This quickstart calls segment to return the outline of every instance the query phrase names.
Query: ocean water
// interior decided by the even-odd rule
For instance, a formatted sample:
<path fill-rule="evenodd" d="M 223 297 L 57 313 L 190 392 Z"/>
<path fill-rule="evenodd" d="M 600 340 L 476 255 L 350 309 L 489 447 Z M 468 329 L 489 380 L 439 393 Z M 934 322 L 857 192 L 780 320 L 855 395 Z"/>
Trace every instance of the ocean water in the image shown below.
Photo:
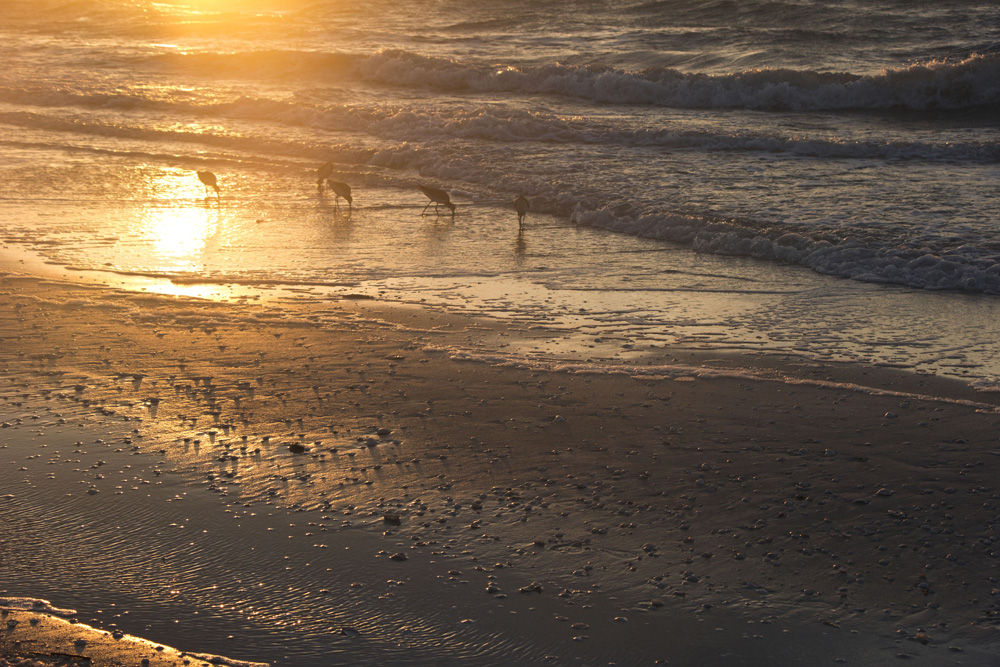
<path fill-rule="evenodd" d="M 0 238 L 70 266 L 219 286 L 199 292 L 224 299 L 233 286 L 295 289 L 322 298 L 344 291 L 651 345 L 678 343 L 861 361 L 965 378 L 986 389 L 997 385 L 1000 367 L 994 358 L 1000 284 L 997 193 L 1000 186 L 1000 8 L 993 2 L 851 1 L 474 2 L 455 0 L 416 3 L 252 0 L 119 1 L 5 0 L 0 4 L 0 205 Z M 326 160 L 355 191 L 351 210 L 315 185 L 315 169 Z M 456 216 L 419 215 L 427 200 L 415 188 L 419 182 L 444 187 L 459 206 Z M 218 174 L 222 196 L 207 193 L 193 174 L 203 168 Z M 510 203 L 520 193 L 532 201 L 527 223 L 520 230 Z"/>

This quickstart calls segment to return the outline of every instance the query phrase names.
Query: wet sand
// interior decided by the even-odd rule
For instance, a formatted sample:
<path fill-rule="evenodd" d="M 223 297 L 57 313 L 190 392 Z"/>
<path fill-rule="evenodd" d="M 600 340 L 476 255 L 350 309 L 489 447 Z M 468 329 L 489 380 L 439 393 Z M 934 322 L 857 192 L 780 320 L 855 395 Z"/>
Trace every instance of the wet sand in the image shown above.
<path fill-rule="evenodd" d="M 500 353 L 559 341 L 551 332 L 513 329 L 348 298 L 285 308 L 249 299 L 215 303 L 45 280 L 10 272 L 0 277 L 0 521 L 1 596 L 41 597 L 78 611 L 76 619 L 104 631 L 119 630 L 186 651 L 278 664 L 656 664 L 881 664 L 904 657 L 918 664 L 994 665 L 997 604 L 997 397 L 933 378 L 864 367 L 676 348 L 620 348 L 589 364 L 568 354 L 528 357 Z M 3 650 L 24 655 L 34 626 L 24 621 L 4 631 Z M 57 653 L 87 654 L 68 625 Z M 91 664 L 114 664 L 95 654 Z"/>

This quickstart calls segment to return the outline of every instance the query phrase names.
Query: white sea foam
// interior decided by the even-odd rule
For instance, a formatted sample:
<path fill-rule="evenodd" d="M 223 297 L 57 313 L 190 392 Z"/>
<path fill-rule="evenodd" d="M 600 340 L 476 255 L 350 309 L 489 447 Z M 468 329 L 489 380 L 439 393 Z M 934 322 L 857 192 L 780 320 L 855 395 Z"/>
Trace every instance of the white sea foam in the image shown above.
<path fill-rule="evenodd" d="M 76 615 L 76 610 L 70 609 L 64 609 L 56 607 L 46 600 L 42 599 L 23 597 L 0 597 L 0 607 L 42 613 L 50 614 L 63 617 L 70 617 Z"/>
<path fill-rule="evenodd" d="M 183 656 L 189 656 L 202 661 L 215 665 L 219 665 L 223 667 L 269 667 L 270 663 L 253 662 L 234 659 L 216 655 L 203 653 L 194 653 L 187 652 L 180 654 Z"/>
<path fill-rule="evenodd" d="M 606 228 L 646 237 L 688 243 L 697 251 L 722 255 L 736 255 L 802 265 L 823 274 L 868 282 L 904 285 L 923 289 L 964 291 L 1000 294 L 1000 259 L 989 249 L 966 244 L 961 252 L 927 248 L 899 247 L 888 241 L 850 237 L 815 239 L 803 234 L 772 231 L 770 236 L 755 229 L 723 224 L 709 224 L 706 220 L 676 215 L 646 216 L 618 216 L 606 210 L 587 210 L 580 207 L 573 214 L 574 221 L 580 224 Z"/>

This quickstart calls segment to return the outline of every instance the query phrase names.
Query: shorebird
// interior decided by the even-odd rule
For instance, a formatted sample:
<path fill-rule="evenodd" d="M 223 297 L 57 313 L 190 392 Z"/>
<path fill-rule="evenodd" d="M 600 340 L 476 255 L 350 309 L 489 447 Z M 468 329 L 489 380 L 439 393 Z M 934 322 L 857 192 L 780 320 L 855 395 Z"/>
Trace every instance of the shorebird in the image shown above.
<path fill-rule="evenodd" d="M 436 188 L 418 184 L 418 188 L 431 200 L 423 209 L 422 214 L 423 215 L 432 202 L 435 206 L 435 211 L 438 215 L 438 205 L 444 205 L 449 208 L 454 216 L 456 206 L 451 202 L 449 194 L 443 190 Z"/>
<path fill-rule="evenodd" d="M 197 171 L 197 176 L 204 186 L 206 191 L 206 196 L 208 193 L 208 188 L 210 187 L 214 189 L 219 198 L 220 191 L 215 174 L 210 171 Z"/>
<path fill-rule="evenodd" d="M 526 214 L 529 209 L 529 201 L 524 196 L 519 194 L 513 202 L 514 207 L 518 215 L 519 228 L 522 224 Z"/>
<path fill-rule="evenodd" d="M 346 183 L 327 179 L 327 184 L 335 194 L 335 202 L 339 207 L 339 198 L 342 197 L 348 202 L 350 208 L 352 209 L 352 200 L 351 187 Z"/>
<path fill-rule="evenodd" d="M 333 171 L 333 166 L 332 162 L 328 161 L 316 169 L 317 179 L 317 187 L 322 190 L 324 180 L 327 180 Z"/>

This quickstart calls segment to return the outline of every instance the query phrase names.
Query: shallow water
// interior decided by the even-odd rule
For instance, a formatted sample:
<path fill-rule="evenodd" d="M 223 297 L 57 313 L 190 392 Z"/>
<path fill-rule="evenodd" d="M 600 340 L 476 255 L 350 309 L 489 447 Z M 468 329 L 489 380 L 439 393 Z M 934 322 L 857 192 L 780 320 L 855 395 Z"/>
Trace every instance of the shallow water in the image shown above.
<path fill-rule="evenodd" d="M 1000 374 L 995 348 L 996 298 L 984 295 L 934 292 L 822 277 L 798 267 L 745 258 L 692 253 L 682 246 L 573 225 L 555 216 L 535 214 L 521 231 L 509 211 L 492 204 L 466 205 L 457 216 L 419 216 L 422 201 L 411 191 L 386 189 L 360 190 L 371 202 L 349 212 L 299 183 L 299 191 L 276 202 L 250 193 L 238 200 L 122 200 L 111 208 L 64 202 L 58 215 L 39 203 L 8 205 L 9 220 L 42 219 L 48 232 L 41 238 L 8 230 L 8 239 L 29 244 L 68 267 L 101 269 L 110 283 L 146 276 L 172 276 L 173 283 L 142 284 L 145 290 L 218 299 L 265 298 L 277 309 L 306 312 L 340 298 L 360 297 L 500 320 L 520 328 L 542 327 L 561 335 L 542 348 L 525 347 L 497 349 L 480 340 L 473 352 L 581 359 L 653 351 L 672 345 L 772 353 L 792 353 L 816 360 L 857 361 L 958 378 L 984 389 L 996 387 Z M 173 188 L 195 188 L 187 173 L 161 175 Z M 286 184 L 293 193 L 297 185 L 290 177 Z"/>

